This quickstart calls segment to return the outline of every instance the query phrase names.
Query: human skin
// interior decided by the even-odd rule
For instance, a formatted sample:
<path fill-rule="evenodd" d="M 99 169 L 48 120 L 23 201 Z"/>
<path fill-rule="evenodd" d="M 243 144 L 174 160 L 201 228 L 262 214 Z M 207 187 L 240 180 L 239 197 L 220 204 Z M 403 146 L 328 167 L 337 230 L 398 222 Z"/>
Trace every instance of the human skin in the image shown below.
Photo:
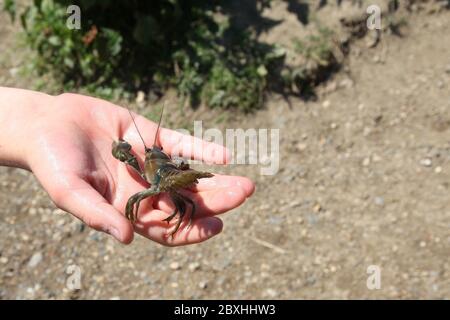
<path fill-rule="evenodd" d="M 168 246 L 184 245 L 202 242 L 221 232 L 223 224 L 217 216 L 242 204 L 254 191 L 254 183 L 246 177 L 217 175 L 211 178 L 201 179 L 196 187 L 183 191 L 197 203 L 196 216 L 190 228 L 182 228 L 172 237 L 168 236 L 176 220 L 169 224 L 162 221 L 175 209 L 169 198 L 164 194 L 142 201 L 137 222 L 134 226 L 125 218 L 123 213 L 128 198 L 149 185 L 125 165 L 111 155 L 111 145 L 113 141 L 122 138 L 129 142 L 140 159 L 144 159 L 144 147 L 137 133 L 128 110 L 103 100 L 76 94 L 65 94 L 54 96 L 27 90 L 0 87 L 0 165 L 22 168 L 32 172 L 57 206 L 79 218 L 92 228 L 108 233 L 121 242 L 126 244 L 132 241 L 135 232 L 149 239 Z M 162 127 L 157 138 L 157 143 L 169 154 L 176 149 L 183 151 L 183 157 L 219 164 L 226 164 L 230 155 L 224 147 L 196 139 Z M 156 131 L 157 125 L 141 116 L 133 115 L 147 145 L 152 146 Z M 193 148 L 197 143 L 204 148 Z M 206 147 L 209 152 L 202 153 Z"/>

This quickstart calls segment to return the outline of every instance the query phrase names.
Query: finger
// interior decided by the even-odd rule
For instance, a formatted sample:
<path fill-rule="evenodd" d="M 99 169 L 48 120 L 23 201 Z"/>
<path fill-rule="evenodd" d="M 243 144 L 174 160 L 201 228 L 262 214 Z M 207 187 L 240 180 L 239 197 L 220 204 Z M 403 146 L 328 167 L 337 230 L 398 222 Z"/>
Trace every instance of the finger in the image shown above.
<path fill-rule="evenodd" d="M 209 239 L 222 231 L 223 225 L 222 221 L 218 218 L 214 217 L 207 217 L 194 220 L 190 228 L 187 228 L 186 221 L 182 223 L 180 227 L 173 237 L 169 235 L 173 229 L 172 229 L 176 223 L 176 218 L 169 223 L 161 220 L 167 217 L 167 213 L 159 210 L 153 210 L 150 212 L 141 216 L 135 226 L 135 231 L 143 236 L 166 246 L 178 246 L 199 243 Z"/>
<path fill-rule="evenodd" d="M 94 229 L 108 233 L 121 242 L 127 244 L 131 242 L 133 238 L 133 229 L 131 223 L 117 210 L 111 205 L 88 183 L 80 178 L 75 178 L 65 187 L 59 189 L 51 195 L 57 205 L 62 209 L 73 214 Z"/>
<path fill-rule="evenodd" d="M 172 156 L 175 156 L 198 160 L 213 164 L 227 164 L 232 156 L 228 149 L 223 146 L 211 142 L 207 142 L 201 139 L 172 130 L 161 127 L 155 143 L 162 147 L 165 152 Z M 143 117 L 133 113 L 135 122 L 141 133 L 147 147 L 152 147 L 155 140 L 155 135 L 157 128 L 157 124 Z M 136 150 L 142 155 L 145 153 L 138 133 L 131 119 L 129 125 L 126 135 L 130 143 L 136 144 Z M 129 116 L 128 111 L 124 110 L 123 116 Z"/>
<path fill-rule="evenodd" d="M 199 192 L 205 191 L 209 191 L 220 188 L 231 187 L 236 186 L 242 188 L 245 192 L 247 197 L 250 197 L 253 193 L 255 189 L 255 184 L 249 179 L 245 177 L 214 174 L 214 176 L 210 178 L 206 179 L 200 179 L 198 184 L 192 189 Z"/>
<path fill-rule="evenodd" d="M 246 199 L 246 193 L 242 188 L 234 186 L 235 187 L 227 187 L 195 193 L 185 190 L 179 192 L 182 193 L 191 199 L 192 199 L 196 206 L 195 217 L 202 217 L 221 214 L 240 206 Z M 167 213 L 173 212 L 174 208 L 173 202 L 168 195 L 164 194 L 154 204 L 154 206 Z"/>
<path fill-rule="evenodd" d="M 208 142 L 193 136 L 183 134 L 166 128 L 162 128 L 158 137 L 158 141 L 163 148 L 167 152 L 172 156 L 178 156 L 190 159 L 200 160 L 212 164 L 225 164 L 229 162 L 231 155 L 228 149 L 223 146 L 210 142 Z"/>

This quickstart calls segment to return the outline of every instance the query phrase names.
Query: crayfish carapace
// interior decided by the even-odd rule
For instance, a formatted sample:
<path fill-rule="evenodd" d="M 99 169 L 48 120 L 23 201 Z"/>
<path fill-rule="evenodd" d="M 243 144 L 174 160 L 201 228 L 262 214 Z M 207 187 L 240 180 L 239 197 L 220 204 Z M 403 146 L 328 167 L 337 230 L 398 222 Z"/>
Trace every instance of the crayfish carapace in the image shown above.
<path fill-rule="evenodd" d="M 186 213 L 187 209 L 187 205 L 191 205 L 188 227 L 191 225 L 196 210 L 196 206 L 193 200 L 179 192 L 180 189 L 190 188 L 198 183 L 198 179 L 212 177 L 213 174 L 206 172 L 202 172 L 191 169 L 188 164 L 183 161 L 177 163 L 171 159 L 171 157 L 163 151 L 162 147 L 155 146 L 157 139 L 163 113 L 162 109 L 153 145 L 150 149 L 146 146 L 132 115 L 130 111 L 131 117 L 145 148 L 145 154 L 144 169 L 142 170 L 136 157 L 132 152 L 132 148 L 130 144 L 124 140 L 114 141 L 112 145 L 112 154 L 115 158 L 128 165 L 138 172 L 141 177 L 152 186 L 147 189 L 137 193 L 130 197 L 126 205 L 125 212 L 126 216 L 133 224 L 137 219 L 140 202 L 144 199 L 165 192 L 169 195 L 174 205 L 175 211 L 162 221 L 169 223 L 178 213 L 178 219 L 174 229 L 170 234 L 171 237 L 177 232 Z"/>

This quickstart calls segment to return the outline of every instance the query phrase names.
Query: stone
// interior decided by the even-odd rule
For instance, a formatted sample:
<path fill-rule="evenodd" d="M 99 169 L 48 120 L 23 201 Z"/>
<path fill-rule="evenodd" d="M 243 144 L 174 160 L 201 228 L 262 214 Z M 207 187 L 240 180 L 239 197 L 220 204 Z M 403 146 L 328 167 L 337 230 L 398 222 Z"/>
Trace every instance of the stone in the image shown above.
<path fill-rule="evenodd" d="M 426 167 L 430 167 L 432 164 L 432 160 L 429 158 L 425 158 L 421 160 L 420 163 L 422 166 Z"/>
<path fill-rule="evenodd" d="M 28 267 L 30 268 L 34 268 L 35 267 L 43 260 L 43 256 L 41 252 L 37 252 L 33 254 L 28 263 Z"/>
<path fill-rule="evenodd" d="M 173 270 L 178 270 L 182 267 L 181 266 L 178 262 L 173 262 L 170 264 L 170 268 Z"/>

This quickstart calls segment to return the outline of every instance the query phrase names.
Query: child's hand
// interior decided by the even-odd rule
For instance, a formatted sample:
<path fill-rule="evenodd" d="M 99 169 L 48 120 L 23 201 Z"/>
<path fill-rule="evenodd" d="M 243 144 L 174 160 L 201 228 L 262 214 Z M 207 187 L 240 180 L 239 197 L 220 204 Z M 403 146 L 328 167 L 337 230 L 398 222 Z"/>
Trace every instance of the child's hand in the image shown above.
<path fill-rule="evenodd" d="M 122 137 L 129 142 L 140 158 L 144 159 L 144 148 L 127 110 L 102 100 L 75 94 L 65 94 L 55 97 L 50 97 L 48 101 L 30 114 L 25 114 L 21 120 L 25 127 L 22 136 L 23 140 L 16 143 L 26 143 L 26 148 L 21 153 L 21 166 L 30 169 L 35 175 L 58 207 L 71 213 L 93 228 L 107 232 L 123 243 L 128 243 L 133 240 L 133 230 L 150 239 L 165 245 L 182 245 L 201 242 L 219 233 L 222 229 L 222 221 L 215 216 L 241 205 L 254 192 L 254 184 L 245 177 L 215 175 L 213 178 L 201 179 L 195 191 L 186 191 L 197 204 L 197 212 L 192 227 L 188 229 L 180 229 L 172 238 L 167 236 L 174 222 L 169 225 L 163 221 L 173 210 L 170 201 L 163 195 L 144 200 L 141 205 L 139 219 L 134 227 L 123 215 L 125 206 L 129 197 L 147 187 L 125 165 L 114 158 L 111 153 L 112 141 Z M 191 150 L 195 139 L 161 127 L 158 141 L 167 153 L 183 144 L 185 152 L 182 156 L 217 163 L 226 163 L 228 155 L 225 148 L 205 142 L 200 142 L 214 151 L 208 159 L 204 159 L 201 154 L 192 154 Z M 152 146 L 157 124 L 136 115 L 136 122 L 148 146 Z"/>

